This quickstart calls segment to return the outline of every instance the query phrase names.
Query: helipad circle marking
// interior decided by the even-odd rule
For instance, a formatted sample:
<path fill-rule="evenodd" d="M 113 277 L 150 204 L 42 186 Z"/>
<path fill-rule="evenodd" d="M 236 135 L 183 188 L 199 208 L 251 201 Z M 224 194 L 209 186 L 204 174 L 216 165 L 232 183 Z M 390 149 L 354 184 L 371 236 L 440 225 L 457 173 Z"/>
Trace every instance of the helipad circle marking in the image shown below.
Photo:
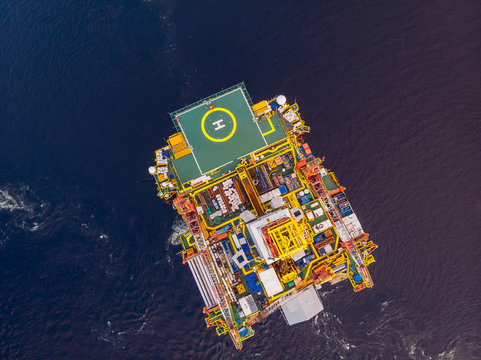
<path fill-rule="evenodd" d="M 205 137 L 214 142 L 224 142 L 230 139 L 234 134 L 236 130 L 237 124 L 236 125 L 236 120 L 233 114 L 227 109 L 219 107 L 218 107 L 211 109 L 205 113 L 202 119 L 201 124 L 201 128 L 203 133 Z M 212 137 L 206 132 L 205 127 L 205 121 L 208 115 L 216 111 L 221 111 L 227 113 L 231 118 L 233 122 L 233 127 L 231 131 L 228 135 L 223 138 L 218 139 Z"/>

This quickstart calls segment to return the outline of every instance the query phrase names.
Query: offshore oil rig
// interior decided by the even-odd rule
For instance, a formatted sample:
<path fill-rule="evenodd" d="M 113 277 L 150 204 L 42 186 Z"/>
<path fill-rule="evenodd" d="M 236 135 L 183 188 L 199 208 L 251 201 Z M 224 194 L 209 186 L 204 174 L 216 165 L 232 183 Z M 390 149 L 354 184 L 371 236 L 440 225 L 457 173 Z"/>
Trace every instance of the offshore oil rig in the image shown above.
<path fill-rule="evenodd" d="M 180 236 L 183 262 L 189 266 L 205 305 L 203 310 L 207 326 L 215 327 L 218 335 L 229 334 L 237 349 L 241 349 L 243 341 L 254 335 L 253 325 L 279 309 L 289 325 L 308 320 L 324 309 L 317 291 L 325 282 L 334 284 L 348 278 L 355 292 L 374 286 L 367 266 L 375 261 L 371 253 L 377 248 L 364 231 L 335 175 L 323 166 L 323 160 L 314 156 L 303 137 L 311 130 L 301 118 L 298 104 L 288 104 L 284 95 L 253 104 L 243 82 L 170 114 L 177 132 L 168 138 L 168 145 L 156 151 L 156 163 L 148 169 L 157 184 L 159 197 L 171 204 L 190 229 Z"/>

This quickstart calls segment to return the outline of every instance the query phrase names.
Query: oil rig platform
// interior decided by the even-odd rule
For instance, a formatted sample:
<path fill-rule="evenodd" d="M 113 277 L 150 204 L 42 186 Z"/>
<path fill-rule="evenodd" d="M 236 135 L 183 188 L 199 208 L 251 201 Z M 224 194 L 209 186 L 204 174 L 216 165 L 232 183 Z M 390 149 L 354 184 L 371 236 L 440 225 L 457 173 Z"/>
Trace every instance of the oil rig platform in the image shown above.
<path fill-rule="evenodd" d="M 189 266 L 205 305 L 203 310 L 207 326 L 215 328 L 218 335 L 229 334 L 236 348 L 241 350 L 243 341 L 254 335 L 253 325 L 279 309 L 289 325 L 310 319 L 323 310 L 323 304 L 316 291 L 326 282 L 334 284 L 347 279 L 356 292 L 374 285 L 367 267 L 375 261 L 371 253 L 377 248 L 364 231 L 346 196 L 344 188 L 333 173 L 324 167 L 323 160 L 313 155 L 309 146 L 304 140 L 310 129 L 302 120 L 297 103 L 288 104 L 285 96 L 281 95 L 254 104 L 242 82 L 170 114 L 177 132 L 168 138 L 167 145 L 156 151 L 155 164 L 148 169 L 157 184 L 158 196 L 173 206 L 188 226 L 189 230 L 180 236 L 183 262 Z"/>

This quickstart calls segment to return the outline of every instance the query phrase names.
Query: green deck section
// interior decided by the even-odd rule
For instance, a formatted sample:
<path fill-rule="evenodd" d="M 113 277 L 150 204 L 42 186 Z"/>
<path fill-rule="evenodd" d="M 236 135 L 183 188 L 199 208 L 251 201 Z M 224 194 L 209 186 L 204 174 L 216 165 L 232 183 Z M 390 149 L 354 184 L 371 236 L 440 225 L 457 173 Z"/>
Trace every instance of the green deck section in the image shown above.
<path fill-rule="evenodd" d="M 203 103 L 211 101 L 213 98 L 218 97 L 233 90 L 237 88 L 241 88 L 245 94 L 248 102 L 250 106 L 254 105 L 248 93 L 244 83 L 242 82 L 238 84 L 224 90 L 218 92 L 213 95 L 209 96 L 185 107 L 171 113 L 170 114 L 175 126 L 177 127 L 176 117 L 177 115 L 197 106 L 203 104 Z M 177 130 L 181 131 L 180 128 Z"/>
<path fill-rule="evenodd" d="M 329 191 L 338 189 L 340 187 L 333 182 L 332 181 L 329 176 L 325 176 L 321 178 L 326 187 Z"/>
<path fill-rule="evenodd" d="M 172 161 L 182 182 L 184 183 L 218 168 L 223 167 L 229 171 L 238 163 L 240 158 L 278 141 L 286 137 L 286 134 L 277 115 L 259 122 L 255 117 L 251 109 L 252 102 L 243 84 L 240 84 L 216 94 L 171 114 L 175 125 L 184 135 L 193 153 Z"/>
<path fill-rule="evenodd" d="M 197 166 L 194 158 L 193 154 L 189 154 L 179 159 L 173 160 L 173 164 L 177 171 L 179 176 L 182 183 L 184 183 L 193 179 L 197 178 L 202 175 Z"/>
<path fill-rule="evenodd" d="M 188 233 L 185 233 L 179 236 L 181 243 L 181 244 L 185 251 L 186 250 L 190 248 L 195 248 L 195 246 L 191 243 L 193 241 L 192 236 L 193 235 L 185 235 Z M 190 239 L 191 242 L 189 242 Z"/>
<path fill-rule="evenodd" d="M 259 126 L 267 142 L 271 144 L 286 138 L 287 135 L 281 123 L 280 115 L 276 113 L 272 116 L 259 122 Z"/>
<path fill-rule="evenodd" d="M 321 204 L 321 200 L 317 199 L 301 207 L 305 214 L 308 210 L 309 210 L 313 211 L 320 208 L 322 209 Z M 313 226 L 324 221 L 328 219 L 325 213 L 322 213 L 324 214 L 318 217 L 314 217 L 314 219 L 309 221 L 309 225 Z"/>

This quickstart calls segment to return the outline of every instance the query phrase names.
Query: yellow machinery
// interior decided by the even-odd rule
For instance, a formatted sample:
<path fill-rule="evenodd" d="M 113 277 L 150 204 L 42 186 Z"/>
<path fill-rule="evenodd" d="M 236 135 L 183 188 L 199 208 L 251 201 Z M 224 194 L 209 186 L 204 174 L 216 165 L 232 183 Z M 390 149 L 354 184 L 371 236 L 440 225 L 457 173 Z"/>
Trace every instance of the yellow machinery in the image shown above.
<path fill-rule="evenodd" d="M 191 153 L 191 149 L 188 146 L 185 139 L 183 134 L 182 133 L 178 133 L 169 137 L 168 142 L 168 143 L 174 154 L 175 159 L 178 159 L 182 157 Z"/>
<path fill-rule="evenodd" d="M 270 111 L 271 108 L 270 107 L 267 101 L 262 101 L 252 106 L 252 110 L 256 116 L 260 116 Z"/>
<path fill-rule="evenodd" d="M 245 292 L 246 290 L 243 284 L 242 283 L 238 285 L 237 286 L 237 290 L 239 294 L 241 294 Z"/>
<path fill-rule="evenodd" d="M 307 243 L 306 243 L 303 230 L 293 218 L 286 218 L 267 228 L 267 233 L 278 251 L 279 258 L 284 259 L 306 247 Z"/>

